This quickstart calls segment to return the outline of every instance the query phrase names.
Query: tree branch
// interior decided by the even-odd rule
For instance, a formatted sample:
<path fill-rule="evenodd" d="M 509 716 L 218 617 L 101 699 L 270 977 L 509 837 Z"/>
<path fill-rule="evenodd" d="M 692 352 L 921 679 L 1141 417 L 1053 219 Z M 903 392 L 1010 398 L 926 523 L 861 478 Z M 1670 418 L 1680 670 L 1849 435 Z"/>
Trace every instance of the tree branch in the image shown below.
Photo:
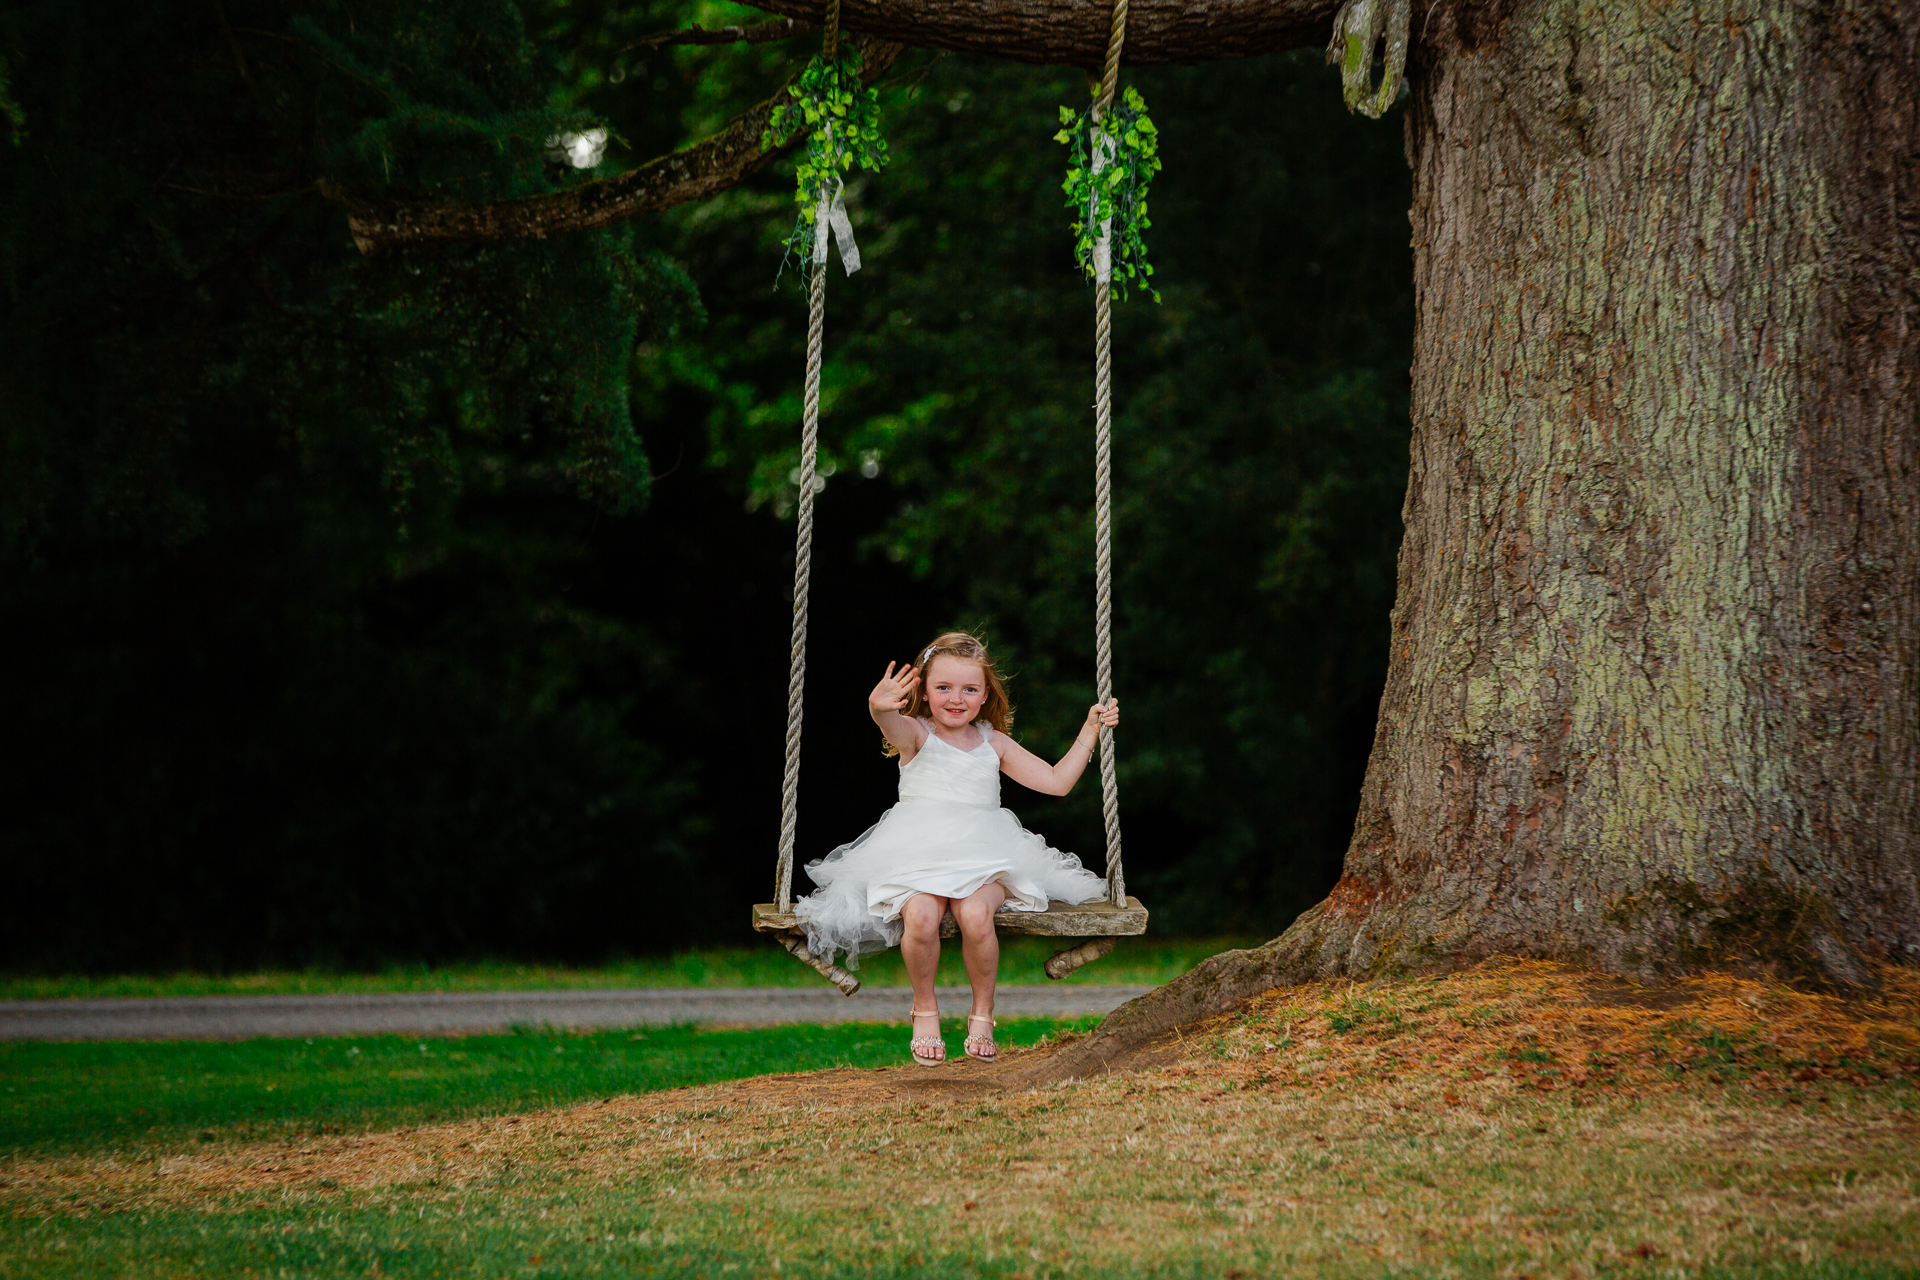
<path fill-rule="evenodd" d="M 1098 67 L 1103 60 L 1111 22 L 1112 0 L 841 0 L 842 30 L 919 47 L 949 50 L 1032 64 Z M 1340 0 L 1130 0 L 1124 58 L 1126 65 L 1191 64 L 1253 56 L 1303 46 L 1325 48 Z M 757 8 L 816 23 L 824 20 L 824 0 L 750 0 Z"/>
<path fill-rule="evenodd" d="M 705 45 L 742 42 L 747 43 L 767 43 L 815 33 L 820 29 L 815 24 L 800 20 L 784 18 L 750 25 L 706 29 L 695 24 L 686 29 L 668 31 L 634 40 L 622 47 L 622 52 L 643 48 L 656 48 L 672 45 Z"/>
<path fill-rule="evenodd" d="M 736 185 L 772 158 L 759 142 L 770 113 L 786 90 L 742 113 L 718 134 L 618 176 L 526 199 L 473 204 L 376 204 L 329 190 L 327 194 L 348 208 L 350 230 L 363 253 L 432 240 L 486 241 L 545 236 L 599 227 L 704 198 Z M 907 45 L 956 51 L 1028 63 L 1094 67 L 1103 59 L 1111 17 L 1110 0 L 842 0 L 841 28 L 860 37 L 866 56 L 862 79 L 871 85 L 895 62 Z M 1124 60 L 1130 64 L 1195 63 L 1251 56 L 1304 45 L 1324 47 L 1340 0 L 1131 0 Z M 755 0 L 759 7 L 805 23 L 823 23 L 825 0 Z M 728 39 L 784 38 L 777 22 L 711 32 L 677 33 L 694 42 Z"/>
<path fill-rule="evenodd" d="M 601 227 L 706 197 L 731 188 L 766 164 L 781 148 L 763 149 L 760 142 L 772 111 L 786 96 L 786 86 L 741 114 L 719 132 L 699 142 L 617 176 L 537 196 L 492 202 L 457 204 L 382 204 L 362 201 L 344 193 L 323 189 L 324 193 L 347 208 L 350 232 L 363 254 L 371 255 L 387 248 L 438 240 L 487 241 L 542 237 Z M 906 50 L 896 42 L 862 39 L 863 81 L 870 83 L 882 76 Z"/>

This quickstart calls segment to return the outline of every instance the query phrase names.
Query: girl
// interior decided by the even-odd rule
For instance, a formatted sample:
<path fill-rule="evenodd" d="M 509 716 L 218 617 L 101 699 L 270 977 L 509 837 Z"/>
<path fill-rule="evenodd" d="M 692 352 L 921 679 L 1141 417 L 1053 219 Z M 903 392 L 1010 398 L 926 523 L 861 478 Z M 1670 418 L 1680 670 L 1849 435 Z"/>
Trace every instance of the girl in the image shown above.
<path fill-rule="evenodd" d="M 805 868 L 819 889 L 796 903 L 795 913 L 815 956 L 845 951 L 851 966 L 859 953 L 899 945 L 913 987 L 911 1056 L 925 1067 L 944 1061 L 935 990 L 942 918 L 951 910 L 959 928 L 973 999 L 964 1046 L 967 1056 L 990 1062 L 995 1055 L 993 1010 L 999 948 L 992 917 L 1000 910 L 1043 911 L 1055 900 L 1075 905 L 1100 899 L 1106 888 L 1075 856 L 1053 849 L 999 805 L 999 773 L 1043 794 L 1066 796 L 1084 771 L 1102 725 L 1118 725 L 1117 701 L 1091 707 L 1074 746 L 1051 767 L 1007 737 L 1013 708 L 984 643 L 958 631 L 938 637 L 913 664 L 890 665 L 869 697 L 869 712 L 886 738 L 885 752 L 900 757 L 899 801 L 866 833 Z"/>

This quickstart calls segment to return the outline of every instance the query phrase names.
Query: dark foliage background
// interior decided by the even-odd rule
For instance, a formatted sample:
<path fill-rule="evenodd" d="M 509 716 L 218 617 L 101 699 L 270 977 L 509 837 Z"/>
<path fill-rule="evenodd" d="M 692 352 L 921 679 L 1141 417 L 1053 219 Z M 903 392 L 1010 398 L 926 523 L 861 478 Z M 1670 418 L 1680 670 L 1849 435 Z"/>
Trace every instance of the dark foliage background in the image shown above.
<path fill-rule="evenodd" d="M 710 202 L 625 227 L 540 242 L 358 255 L 329 189 L 440 199 L 527 193 L 613 171 L 708 131 L 805 60 L 807 44 L 643 51 L 625 47 L 640 33 L 754 16 L 726 3 L 158 1 L 0 6 L 0 197 L 0 605 L 12 763 L 0 777 L 0 964 L 75 968 L 446 959 L 484 954 L 573 959 L 740 937 L 747 902 L 767 896 L 778 803 L 803 298 L 775 273 L 791 209 L 788 166 Z M 1155 112 L 1165 157 L 1149 239 L 1165 304 L 1127 303 L 1116 321 L 1121 756 L 1130 882 L 1169 931 L 1277 930 L 1332 883 L 1351 821 L 1379 692 L 1404 473 L 1410 288 L 1399 130 L 1346 117 L 1328 71 L 1306 56 L 1129 73 Z M 879 669 L 952 624 L 983 629 L 1013 671 L 1023 740 L 1058 752 L 1091 702 L 1091 304 L 1071 262 L 1053 112 L 1086 92 L 1080 75 L 915 53 L 883 94 L 894 166 L 854 192 L 866 271 L 830 281 L 825 442 L 833 475 L 821 498 L 802 810 L 803 856 L 818 856 L 874 820 L 892 787 L 862 701 Z M 1099 865 L 1097 785 L 1062 801 L 1008 793 L 1027 823 Z M 597 169 L 573 169 L 549 139 L 599 125 L 614 135 Z"/>

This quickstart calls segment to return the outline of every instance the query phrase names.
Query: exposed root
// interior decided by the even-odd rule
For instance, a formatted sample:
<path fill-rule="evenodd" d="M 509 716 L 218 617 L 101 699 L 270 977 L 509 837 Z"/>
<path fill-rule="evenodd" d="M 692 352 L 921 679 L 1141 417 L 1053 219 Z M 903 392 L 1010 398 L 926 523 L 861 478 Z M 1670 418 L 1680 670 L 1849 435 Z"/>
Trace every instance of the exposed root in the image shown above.
<path fill-rule="evenodd" d="M 1222 952 L 1154 991 L 1125 1004 L 1104 1019 L 1091 1035 L 1027 1066 L 1030 1084 L 1079 1077 L 1124 1066 L 1175 1030 L 1223 1013 L 1242 1001 L 1279 987 L 1327 976 L 1320 968 L 1322 925 L 1326 909 L 1324 904 L 1305 913 L 1283 935 L 1257 948 Z"/>

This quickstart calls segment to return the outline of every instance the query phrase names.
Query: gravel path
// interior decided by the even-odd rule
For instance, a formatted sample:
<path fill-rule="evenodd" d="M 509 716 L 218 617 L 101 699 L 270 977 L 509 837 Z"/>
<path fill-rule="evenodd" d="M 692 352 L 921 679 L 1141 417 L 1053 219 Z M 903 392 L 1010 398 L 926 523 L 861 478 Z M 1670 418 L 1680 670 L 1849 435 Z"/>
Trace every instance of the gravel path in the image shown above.
<path fill-rule="evenodd" d="M 760 1025 L 792 1022 L 903 1021 L 912 994 L 907 987 L 864 988 L 852 998 L 824 986 L 815 988 L 646 989 L 298 996 L 227 996 L 0 1001 L 0 1039 L 204 1039 L 388 1034 L 498 1033 L 517 1025 L 589 1028 L 681 1023 Z M 997 1016 L 1103 1014 L 1153 988 L 1146 986 L 1064 985 L 999 988 Z M 938 992 L 945 1015 L 964 1015 L 970 998 L 966 987 L 941 987 Z"/>

